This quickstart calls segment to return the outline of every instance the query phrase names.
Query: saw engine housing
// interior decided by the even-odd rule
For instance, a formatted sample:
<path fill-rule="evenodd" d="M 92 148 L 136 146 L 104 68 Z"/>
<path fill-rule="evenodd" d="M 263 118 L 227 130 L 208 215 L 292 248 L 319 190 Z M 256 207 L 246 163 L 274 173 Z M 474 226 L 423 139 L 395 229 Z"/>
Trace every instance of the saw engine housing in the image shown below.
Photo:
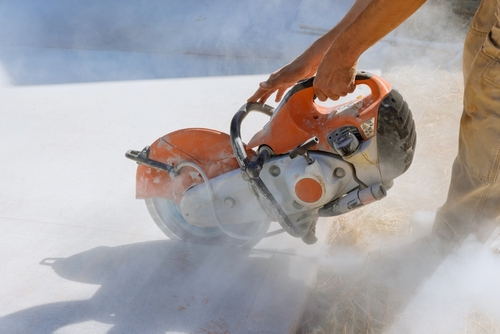
<path fill-rule="evenodd" d="M 331 108 L 320 106 L 315 101 L 313 78 L 299 82 L 288 92 L 276 109 L 260 103 L 248 103 L 242 106 L 232 119 L 229 135 L 209 129 L 184 129 L 166 135 L 141 151 L 129 151 L 126 156 L 140 163 L 137 170 L 137 197 L 146 199 L 153 217 L 157 223 L 179 238 L 219 242 L 223 239 L 253 241 L 278 232 L 264 233 L 271 221 L 278 221 L 284 231 L 309 243 L 315 242 L 314 229 L 318 217 L 323 217 L 340 215 L 383 198 L 394 179 L 405 172 L 411 164 L 416 142 L 416 134 L 412 114 L 402 96 L 380 77 L 361 71 L 356 77 L 356 85 L 366 84 L 369 88 L 370 94 Z M 240 129 L 243 121 L 250 112 L 262 112 L 270 117 L 269 122 L 245 145 L 241 138 Z M 160 214 L 167 209 L 161 207 L 159 197 L 169 203 L 170 215 Z M 176 220 L 175 226 L 165 221 Z"/>

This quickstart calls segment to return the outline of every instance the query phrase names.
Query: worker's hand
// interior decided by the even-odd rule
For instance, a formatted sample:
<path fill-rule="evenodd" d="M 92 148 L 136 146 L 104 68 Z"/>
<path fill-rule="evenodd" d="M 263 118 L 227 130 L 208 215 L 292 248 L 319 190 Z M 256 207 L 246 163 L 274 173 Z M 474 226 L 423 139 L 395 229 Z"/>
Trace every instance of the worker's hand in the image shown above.
<path fill-rule="evenodd" d="M 319 66 L 313 84 L 317 98 L 322 102 L 328 99 L 337 100 L 341 97 L 353 92 L 355 89 L 355 76 L 357 72 L 356 63 L 349 65 L 349 63 L 341 60 L 342 56 L 336 61 L 335 58 L 328 60 L 331 57 L 335 57 L 335 52 L 327 52 Z M 246 101 L 251 102 L 259 102 L 263 103 L 275 92 L 277 92 L 275 101 L 279 103 L 287 89 L 295 84 L 300 80 L 313 76 L 315 74 L 313 68 L 307 67 L 297 59 L 296 60 L 275 72 L 265 81 L 260 83 L 258 90 Z"/>
<path fill-rule="evenodd" d="M 328 98 L 333 100 L 337 100 L 341 97 L 353 92 L 355 88 L 356 61 L 351 59 L 358 59 L 345 51 L 345 46 L 335 43 L 330 46 L 328 39 L 322 40 L 320 39 L 292 62 L 270 75 L 268 79 L 260 84 L 258 90 L 246 101 L 264 103 L 272 93 L 277 92 L 275 101 L 279 102 L 287 89 L 295 84 L 300 80 L 313 76 L 316 73 L 314 81 L 314 88 L 316 95 L 320 101 L 324 101 Z M 325 53 L 326 45 L 331 47 Z"/>
<path fill-rule="evenodd" d="M 266 81 L 260 83 L 258 90 L 246 101 L 251 102 L 257 102 L 264 103 L 272 93 L 277 92 L 275 100 L 277 103 L 281 100 L 286 90 L 295 84 L 300 80 L 314 75 L 314 69 L 311 69 L 308 63 L 300 57 L 277 71 L 272 73 Z"/>
<path fill-rule="evenodd" d="M 337 100 L 341 97 L 353 92 L 356 88 L 355 83 L 356 68 L 357 64 L 349 64 L 349 62 L 342 60 L 342 54 L 336 55 L 335 50 L 331 48 L 326 54 L 319 66 L 313 84 L 317 98 L 321 101 L 324 101 L 328 99 Z"/>

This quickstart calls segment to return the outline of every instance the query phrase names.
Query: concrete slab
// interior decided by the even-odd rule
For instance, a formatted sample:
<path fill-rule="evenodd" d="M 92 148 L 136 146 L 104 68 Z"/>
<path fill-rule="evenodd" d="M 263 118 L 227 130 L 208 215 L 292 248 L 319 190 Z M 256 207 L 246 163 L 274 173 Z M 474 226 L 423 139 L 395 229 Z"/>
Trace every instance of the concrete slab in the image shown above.
<path fill-rule="evenodd" d="M 0 252 L 2 259 L 0 300 L 0 332 L 5 333 L 165 333 L 294 333 L 308 294 L 316 276 L 317 264 L 316 258 L 322 254 L 324 244 L 303 247 L 300 240 L 284 235 L 273 237 L 251 250 L 189 244 L 167 239 L 151 220 L 143 202 L 135 199 L 135 164 L 124 157 L 125 150 L 146 146 L 164 134 L 183 127 L 201 126 L 227 131 L 231 117 L 263 77 L 249 76 L 147 81 L 43 86 L 5 86 L 0 89 L 0 147 L 4 157 L 0 162 L 0 174 L 4 176 L 0 192 Z M 251 119 L 245 129 L 247 134 L 263 125 L 266 119 Z M 327 220 L 320 227 L 327 228 Z"/>
<path fill-rule="evenodd" d="M 169 240 L 139 242 L 110 247 L 113 238 L 83 239 L 77 236 L 83 229 L 78 227 L 67 228 L 65 236 L 58 232 L 60 227 L 54 227 L 37 237 L 32 234 L 20 231 L 18 221 L 1 219 L 3 233 L 16 243 L 2 242 L 2 253 L 8 260 L 2 269 L 2 316 L 0 320 L 0 332 L 5 333 L 241 333 L 294 333 L 309 288 L 315 278 L 315 262 L 284 254 L 198 245 Z M 35 232 L 40 223 L 23 225 L 33 225 Z"/>

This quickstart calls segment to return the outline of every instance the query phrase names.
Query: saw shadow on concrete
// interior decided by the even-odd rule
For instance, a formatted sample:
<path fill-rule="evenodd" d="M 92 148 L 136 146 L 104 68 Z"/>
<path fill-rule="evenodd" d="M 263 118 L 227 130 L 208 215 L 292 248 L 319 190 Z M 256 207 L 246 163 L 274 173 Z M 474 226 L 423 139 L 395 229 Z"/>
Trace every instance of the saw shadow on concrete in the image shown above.
<path fill-rule="evenodd" d="M 109 333 L 152 333 L 163 332 L 198 333 L 283 333 L 285 329 L 268 327 L 272 323 L 280 324 L 280 317 L 286 316 L 286 309 L 293 306 L 304 287 L 303 279 L 287 279 L 287 291 L 298 291 L 297 296 L 263 292 L 271 274 L 279 279 L 287 275 L 297 257 L 236 248 L 226 248 L 168 240 L 138 243 L 115 247 L 99 247 L 65 258 L 46 258 L 41 260 L 40 265 L 51 267 L 57 275 L 69 280 L 83 284 L 101 285 L 90 299 L 49 303 L 22 310 L 0 318 L 0 333 L 52 333 L 58 330 L 75 333 L 88 331 L 89 327 L 65 327 L 89 321 L 110 325 Z M 260 309 L 260 303 L 265 303 L 267 307 Z M 97 332 L 104 332 L 101 327 Z"/>

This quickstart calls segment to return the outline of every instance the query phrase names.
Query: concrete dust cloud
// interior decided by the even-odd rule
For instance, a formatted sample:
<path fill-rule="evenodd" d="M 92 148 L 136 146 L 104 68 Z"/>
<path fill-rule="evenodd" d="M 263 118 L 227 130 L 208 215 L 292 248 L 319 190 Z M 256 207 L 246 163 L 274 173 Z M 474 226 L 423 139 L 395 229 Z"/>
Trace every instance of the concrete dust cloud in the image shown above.
<path fill-rule="evenodd" d="M 496 306 L 500 293 L 497 283 L 500 272 L 498 255 L 493 254 L 489 248 L 472 239 L 451 252 L 443 249 L 431 240 L 423 239 L 406 245 L 381 248 L 365 256 L 338 249 L 335 258 L 346 257 L 345 263 L 337 262 L 335 269 L 324 267 L 318 279 L 321 283 L 313 293 L 314 305 L 305 313 L 304 320 L 314 323 L 319 315 L 323 316 L 322 324 L 303 332 L 319 334 L 326 333 L 497 333 L 500 327 L 498 321 L 500 314 Z"/>
<path fill-rule="evenodd" d="M 419 291 L 407 306 L 402 317 L 396 321 L 388 332 L 422 333 L 436 332 L 445 333 L 456 332 L 479 333 L 498 333 L 499 329 L 500 312 L 497 306 L 500 295 L 498 280 L 500 273 L 500 258 L 488 248 L 470 238 L 462 247 L 447 257 L 431 277 L 424 283 Z"/>
<path fill-rule="evenodd" d="M 417 126 L 417 146 L 414 161 L 408 172 L 396 180 L 386 199 L 349 214 L 336 218 L 330 238 L 331 246 L 329 258 L 322 268 L 302 321 L 301 333 L 498 333 L 500 329 L 500 312 L 497 307 L 500 296 L 498 281 L 500 273 L 499 258 L 490 248 L 471 237 L 458 248 L 452 248 L 441 244 L 428 235 L 432 224 L 432 213 L 445 201 L 449 184 L 452 164 L 457 152 L 459 122 L 462 111 L 463 83 L 461 63 L 463 41 L 478 2 L 428 1 L 417 13 L 381 42 L 390 44 L 381 60 L 382 76 L 401 92 L 410 106 Z M 419 215 L 421 226 L 411 226 L 412 215 L 419 211 L 430 212 Z"/>
<path fill-rule="evenodd" d="M 475 8 L 468 8 L 473 4 L 478 5 L 478 1 L 448 1 L 428 1 L 412 16 L 397 29 L 383 39 L 383 42 L 390 44 L 383 63 L 385 70 L 401 66 L 405 67 L 410 66 L 426 69 L 435 69 L 456 70 L 461 69 L 462 51 L 465 35 L 471 21 Z"/>

